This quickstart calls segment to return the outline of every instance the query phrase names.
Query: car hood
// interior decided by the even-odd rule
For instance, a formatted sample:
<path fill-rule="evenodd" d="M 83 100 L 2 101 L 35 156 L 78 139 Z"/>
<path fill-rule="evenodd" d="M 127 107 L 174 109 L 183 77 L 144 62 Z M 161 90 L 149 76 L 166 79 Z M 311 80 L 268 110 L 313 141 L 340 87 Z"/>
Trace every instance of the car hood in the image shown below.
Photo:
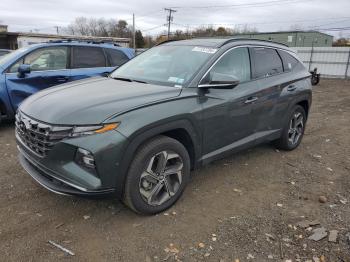
<path fill-rule="evenodd" d="M 37 120 L 52 124 L 63 125 L 80 125 L 97 124 L 106 120 L 111 116 L 164 100 L 177 96 L 181 93 L 181 88 L 122 81 L 109 78 L 93 78 L 91 79 L 74 82 L 57 87 L 47 89 L 31 96 L 22 103 L 19 109 L 25 114 Z"/>

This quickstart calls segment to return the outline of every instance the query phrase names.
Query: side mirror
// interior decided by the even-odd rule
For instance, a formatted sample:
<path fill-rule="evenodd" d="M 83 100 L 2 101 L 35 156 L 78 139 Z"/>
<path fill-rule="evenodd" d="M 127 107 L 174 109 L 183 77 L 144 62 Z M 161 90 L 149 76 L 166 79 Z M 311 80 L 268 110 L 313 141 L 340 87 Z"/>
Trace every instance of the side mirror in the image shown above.
<path fill-rule="evenodd" d="M 27 73 L 28 75 L 31 71 L 31 66 L 28 64 L 21 64 L 18 68 L 18 74 L 17 74 L 19 78 L 24 78 Z"/>
<path fill-rule="evenodd" d="M 207 88 L 226 89 L 231 89 L 238 85 L 240 81 L 234 76 L 228 74 L 224 74 L 215 72 L 210 72 L 210 74 L 205 77 L 204 83 L 199 85 L 198 87 L 201 88 Z"/>
<path fill-rule="evenodd" d="M 102 75 L 102 77 L 109 77 L 110 73 L 108 72 L 103 72 Z"/>

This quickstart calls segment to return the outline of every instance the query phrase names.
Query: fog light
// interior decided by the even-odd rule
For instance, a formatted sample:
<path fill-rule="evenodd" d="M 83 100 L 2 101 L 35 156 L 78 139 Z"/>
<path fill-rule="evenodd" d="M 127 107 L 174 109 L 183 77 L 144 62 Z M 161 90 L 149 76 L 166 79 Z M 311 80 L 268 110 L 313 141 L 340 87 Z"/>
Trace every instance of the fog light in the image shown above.
<path fill-rule="evenodd" d="M 76 157 L 76 162 L 80 165 L 89 168 L 95 168 L 95 161 L 93 156 L 92 153 L 84 149 L 80 148 L 77 150 Z"/>

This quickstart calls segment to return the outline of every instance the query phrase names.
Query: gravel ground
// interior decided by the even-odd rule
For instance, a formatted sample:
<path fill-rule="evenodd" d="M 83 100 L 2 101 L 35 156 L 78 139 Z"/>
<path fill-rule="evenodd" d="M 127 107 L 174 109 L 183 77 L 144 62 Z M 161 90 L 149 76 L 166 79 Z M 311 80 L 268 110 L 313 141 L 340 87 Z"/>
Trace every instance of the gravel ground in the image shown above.
<path fill-rule="evenodd" d="M 192 180 L 183 196 L 176 205 L 165 213 L 150 217 L 136 215 L 114 199 L 88 199 L 56 195 L 37 185 L 22 169 L 18 163 L 13 124 L 0 124 L 0 244 L 1 260 L 6 261 L 173 261 L 304 261 L 350 261 L 350 242 L 345 235 L 350 231 L 350 81 L 332 80 L 323 80 L 314 89 L 314 99 L 304 139 L 299 148 L 292 152 L 280 152 L 270 145 L 260 146 L 213 163 L 192 173 Z M 335 243 L 329 241 L 328 236 L 318 241 L 308 239 L 314 229 L 322 227 L 328 231 L 336 229 L 339 233 Z M 49 244 L 49 240 L 61 245 L 75 253 L 74 257 Z M 305 229 L 298 224 L 307 220 L 312 221 L 316 224 Z M 325 196 L 324 203 L 320 203 L 319 196 Z"/>

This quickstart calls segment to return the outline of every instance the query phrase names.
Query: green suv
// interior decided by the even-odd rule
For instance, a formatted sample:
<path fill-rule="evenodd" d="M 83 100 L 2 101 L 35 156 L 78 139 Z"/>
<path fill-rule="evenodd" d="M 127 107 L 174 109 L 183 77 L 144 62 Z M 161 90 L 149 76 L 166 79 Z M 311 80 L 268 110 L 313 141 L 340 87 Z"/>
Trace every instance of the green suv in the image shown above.
<path fill-rule="evenodd" d="M 22 103 L 16 115 L 16 135 L 21 166 L 41 185 L 56 193 L 72 195 L 90 195 L 113 194 L 138 213 L 155 214 L 168 208 L 178 200 L 190 179 L 190 170 L 243 149 L 265 142 L 273 141 L 277 147 L 286 150 L 294 150 L 301 142 L 311 102 L 311 89 L 310 74 L 293 52 L 286 46 L 266 41 L 246 39 L 194 39 L 180 41 L 166 42 L 143 53 L 114 71 L 107 77 L 99 77 L 80 81 L 45 90 L 31 96 Z"/>

